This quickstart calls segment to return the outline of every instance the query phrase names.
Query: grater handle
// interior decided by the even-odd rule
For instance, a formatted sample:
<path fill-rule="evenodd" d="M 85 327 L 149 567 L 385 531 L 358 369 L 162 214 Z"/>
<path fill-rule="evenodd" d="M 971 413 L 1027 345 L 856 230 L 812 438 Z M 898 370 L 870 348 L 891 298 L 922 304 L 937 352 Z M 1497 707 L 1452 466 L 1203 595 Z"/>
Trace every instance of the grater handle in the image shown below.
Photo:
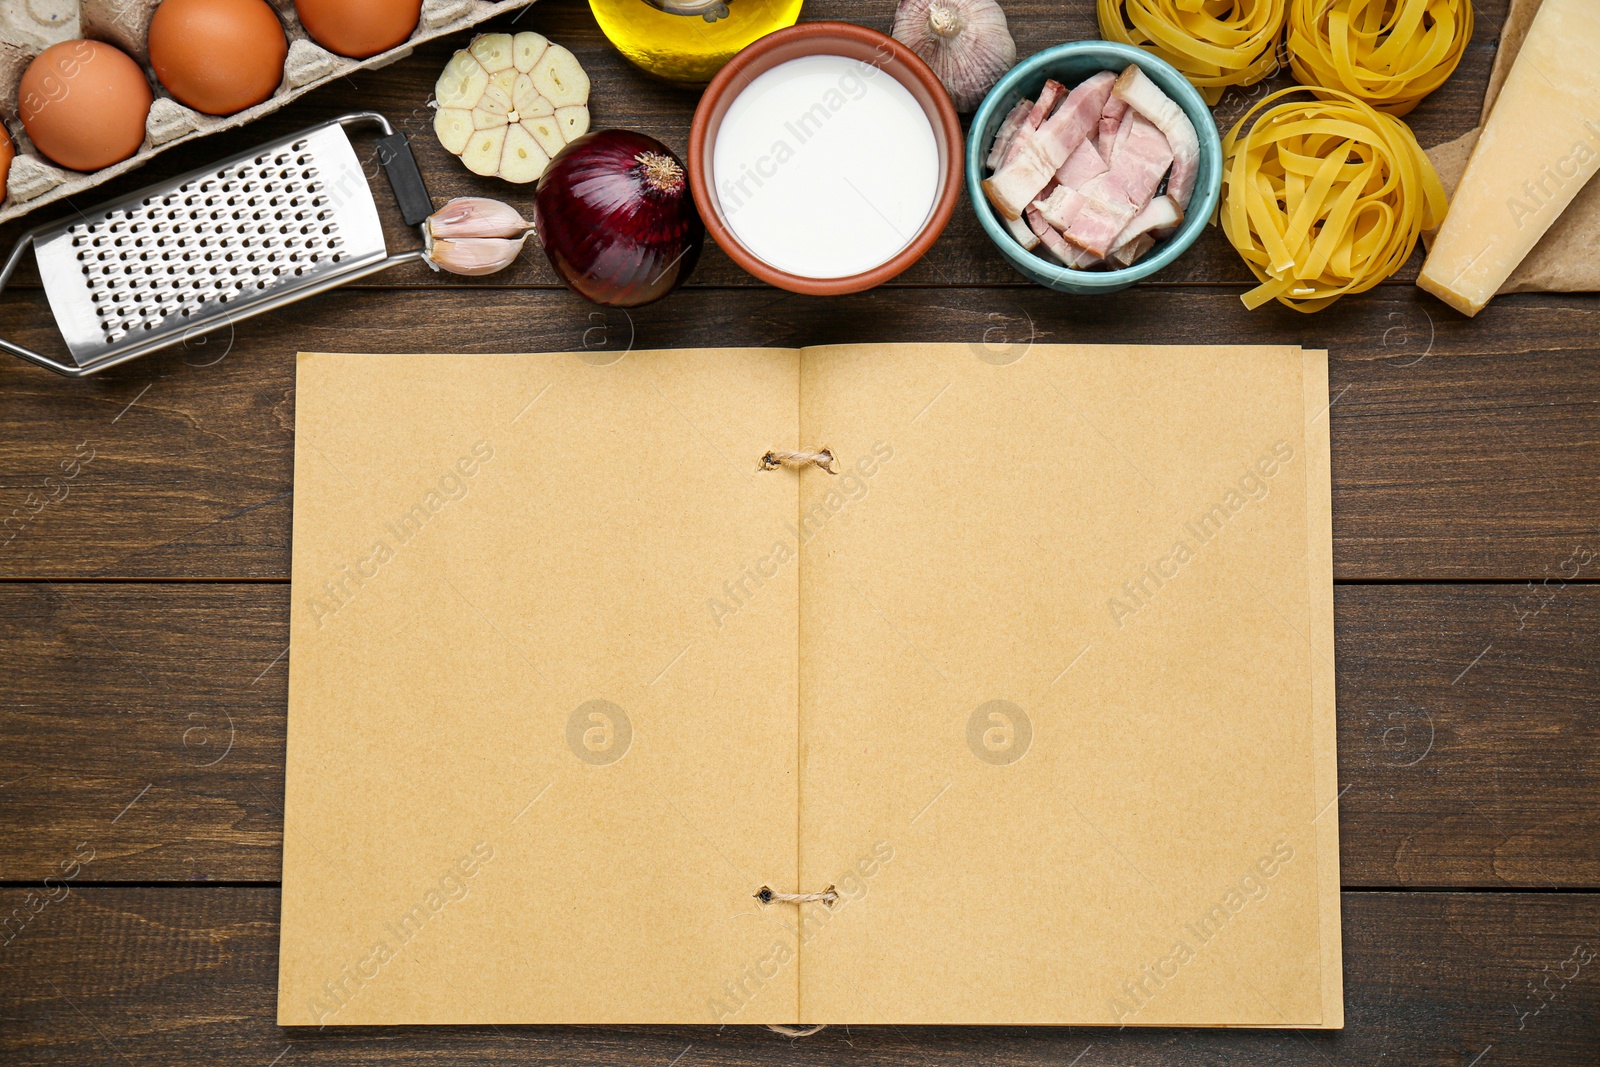
<path fill-rule="evenodd" d="M 415 161 L 405 133 L 400 131 L 380 138 L 377 142 L 378 156 L 396 198 L 405 224 L 409 226 L 419 226 L 432 212 L 432 203 L 419 169 Z"/>
<path fill-rule="evenodd" d="M 383 134 L 377 141 L 377 155 L 398 203 L 406 226 L 419 226 L 433 211 L 431 198 L 410 148 L 406 133 L 396 130 L 383 114 L 372 111 L 349 113 L 336 120 L 341 126 L 369 123 L 377 125 Z"/>
<path fill-rule="evenodd" d="M 85 369 L 69 363 L 63 363 L 0 337 L 0 350 L 56 372 L 73 377 L 80 377 L 88 373 Z M 0 291 L 3 291 L 26 249 L 31 246 L 35 236 L 44 227 L 35 227 L 20 236 L 0 271 Z"/>

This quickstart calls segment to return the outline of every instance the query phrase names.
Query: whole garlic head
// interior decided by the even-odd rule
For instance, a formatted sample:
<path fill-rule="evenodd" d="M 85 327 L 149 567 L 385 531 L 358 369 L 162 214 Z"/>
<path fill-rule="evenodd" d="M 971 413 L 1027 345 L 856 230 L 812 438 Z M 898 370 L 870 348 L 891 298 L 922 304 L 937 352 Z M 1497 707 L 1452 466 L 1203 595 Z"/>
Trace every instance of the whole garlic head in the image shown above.
<path fill-rule="evenodd" d="M 1002 74 L 1016 63 L 1016 49 L 1003 12 L 996 0 L 901 0 L 894 19 L 891 35 L 925 60 L 949 93 L 958 112 L 973 112 Z"/>

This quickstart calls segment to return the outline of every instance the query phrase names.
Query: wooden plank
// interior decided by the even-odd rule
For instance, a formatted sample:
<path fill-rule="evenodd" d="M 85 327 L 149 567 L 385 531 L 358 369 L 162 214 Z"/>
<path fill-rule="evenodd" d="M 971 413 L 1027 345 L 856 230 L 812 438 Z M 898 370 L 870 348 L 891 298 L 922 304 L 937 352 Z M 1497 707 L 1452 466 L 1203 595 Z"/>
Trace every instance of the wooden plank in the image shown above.
<path fill-rule="evenodd" d="M 16 931 L 0 957 L 0 1055 L 14 1067 L 51 1063 L 240 1065 L 385 1063 L 423 1065 L 465 1063 L 683 1064 L 694 1067 L 831 1063 L 960 1064 L 1187 1067 L 1195 1063 L 1321 1067 L 1379 1064 L 1592 1066 L 1600 998 L 1600 896 L 1564 894 L 1346 894 L 1343 901 L 1346 1025 L 1344 1031 L 1157 1030 L 1093 1028 L 835 1027 L 796 1042 L 759 1027 L 504 1027 L 280 1028 L 275 1025 L 278 893 L 268 888 L 70 888 Z M 30 910 L 25 889 L 0 891 L 0 916 Z"/>
<path fill-rule="evenodd" d="M 469 33 L 419 47 L 412 56 L 379 70 L 340 80 L 263 119 L 180 152 L 164 154 L 150 165 L 99 188 L 79 207 L 108 200 L 350 110 L 381 110 L 410 134 L 416 156 L 437 202 L 456 196 L 485 195 L 512 202 L 527 213 L 531 189 L 473 175 L 441 148 L 432 132 L 432 111 L 426 106 L 439 71 Z M 572 48 L 593 77 L 591 105 L 596 127 L 623 126 L 649 133 L 684 155 L 698 92 L 665 86 L 632 67 L 605 40 L 583 0 L 541 0 L 524 13 L 491 21 L 483 29 L 535 29 Z M 1507 0 L 1478 0 L 1475 39 L 1456 75 L 1408 117 L 1424 146 L 1448 141 L 1475 127 Z M 964 197 L 947 231 L 931 254 L 895 284 L 931 285 L 1024 284 L 988 240 Z M 1062 42 L 1099 37 L 1092 0 L 1008 0 L 1006 10 L 1021 57 Z M 1184 257 L 1158 278 L 1163 283 L 1245 281 L 1251 276 L 1219 232 L 1213 229 Z M 810 0 L 803 11 L 805 20 L 837 19 L 858 22 L 888 32 L 895 4 L 890 0 Z M 473 284 L 484 286 L 554 285 L 556 281 L 542 255 L 531 246 L 518 267 Z M 759 285 L 712 244 L 693 277 L 693 285 Z M 375 280 L 378 285 L 451 285 L 421 265 L 409 265 Z M 1264 92 L 1260 86 L 1225 97 L 1215 113 L 1224 128 Z M 53 207 L 0 229 L 0 247 L 8 247 L 25 226 L 69 213 Z M 374 162 L 368 167 L 381 209 L 394 218 L 392 200 Z M 415 245 L 417 240 L 397 225 L 391 227 L 391 248 Z M 17 278 L 17 285 L 38 284 L 29 259 Z M 1420 252 L 1399 277 L 1408 284 L 1420 268 Z M 375 162 L 369 139 L 362 146 Z M 1286 75 L 1272 86 L 1292 84 Z"/>
<path fill-rule="evenodd" d="M 289 590 L 285 585 L 0 584 L 0 660 L 12 665 L 0 733 L 0 880 L 41 880 L 82 841 L 96 850 L 88 877 L 98 881 L 273 880 L 279 878 Z M 1600 628 L 1600 586 L 1551 584 L 1543 589 L 1503 585 L 1340 586 L 1336 600 L 1343 881 L 1347 886 L 1600 887 L 1600 829 L 1590 815 L 1600 792 L 1600 653 L 1592 637 Z"/>
<path fill-rule="evenodd" d="M 1568 578 L 1600 566 L 1600 551 L 1580 550 L 1552 564 L 1548 582 L 1508 585 L 1340 586 L 1335 591 L 1342 876 L 1345 885 L 1600 886 L 1600 827 L 1589 813 L 1600 790 L 1600 648 L 1600 585 L 1569 583 Z"/>
<path fill-rule="evenodd" d="M 287 671 L 288 586 L 0 584 L 0 647 L 9 672 L 0 719 L 0 880 L 41 879 L 55 872 L 59 858 L 87 839 L 96 853 L 85 877 L 100 880 L 185 880 L 276 879 L 280 869 Z"/>
<path fill-rule="evenodd" d="M 769 290 L 690 291 L 631 313 L 598 309 L 562 291 L 458 290 L 330 293 L 82 381 L 62 379 L 17 360 L 0 359 L 0 437 L 8 444 L 0 475 L 0 577 L 287 578 L 290 521 L 294 350 L 397 351 L 593 351 L 603 362 L 627 346 L 797 345 L 863 341 L 967 341 L 986 358 L 1023 358 L 1030 342 L 1307 343 L 1330 348 L 1336 576 L 1346 579 L 1540 578 L 1578 543 L 1596 540 L 1600 471 L 1592 461 L 1600 436 L 1600 297 L 1532 294 L 1501 299 L 1473 321 L 1443 311 L 1416 288 L 1383 288 L 1309 318 L 1275 305 L 1250 313 L 1227 288 L 1156 287 L 1082 301 L 1041 290 L 883 290 L 825 301 Z M 52 331 L 40 292 L 0 304 L 0 335 L 44 347 Z"/>

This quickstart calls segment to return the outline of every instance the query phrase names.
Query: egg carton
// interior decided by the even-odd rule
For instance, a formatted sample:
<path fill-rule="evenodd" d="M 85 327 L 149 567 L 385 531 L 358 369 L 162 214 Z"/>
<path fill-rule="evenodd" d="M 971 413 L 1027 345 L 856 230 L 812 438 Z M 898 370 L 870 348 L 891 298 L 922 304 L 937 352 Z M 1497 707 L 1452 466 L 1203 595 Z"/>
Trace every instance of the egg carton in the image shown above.
<path fill-rule="evenodd" d="M 376 69 L 408 56 L 415 46 L 480 23 L 499 14 L 528 6 L 534 0 L 424 0 L 417 28 L 404 44 L 360 60 L 337 55 L 317 45 L 298 22 L 292 0 L 267 0 L 279 16 L 289 44 L 283 79 L 275 93 L 263 102 L 228 116 L 208 116 L 177 103 L 162 87 L 150 67 L 146 40 L 148 23 L 160 0 L 0 0 L 0 110 L 16 151 L 0 205 L 0 223 L 84 191 L 142 165 L 161 152 L 222 130 L 235 128 L 270 113 L 323 84 L 356 71 Z M 58 167 L 36 150 L 17 121 L 17 89 L 23 73 L 33 58 L 52 44 L 81 37 L 102 41 L 122 49 L 143 68 L 154 94 L 143 143 L 133 157 L 87 174 Z"/>

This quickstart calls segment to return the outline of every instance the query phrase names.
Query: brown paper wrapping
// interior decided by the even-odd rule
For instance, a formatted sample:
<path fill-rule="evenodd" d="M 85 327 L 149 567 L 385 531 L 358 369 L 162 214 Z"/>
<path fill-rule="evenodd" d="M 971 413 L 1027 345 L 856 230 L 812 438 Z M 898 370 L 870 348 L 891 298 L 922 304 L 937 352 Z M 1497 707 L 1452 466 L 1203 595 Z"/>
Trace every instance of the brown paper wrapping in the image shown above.
<path fill-rule="evenodd" d="M 1499 293 L 1600 291 L 1600 197 L 1600 183 L 1591 182 L 1578 194 L 1569 207 L 1501 287 Z M 1480 127 L 1454 140 L 1427 150 L 1448 193 L 1453 196 L 1480 132 L 1482 123 L 1486 121 L 1542 0 L 1511 0 L 1510 6 L 1491 73 L 1480 118 Z M 1431 246 L 1431 236 L 1425 234 L 1425 242 Z"/>

